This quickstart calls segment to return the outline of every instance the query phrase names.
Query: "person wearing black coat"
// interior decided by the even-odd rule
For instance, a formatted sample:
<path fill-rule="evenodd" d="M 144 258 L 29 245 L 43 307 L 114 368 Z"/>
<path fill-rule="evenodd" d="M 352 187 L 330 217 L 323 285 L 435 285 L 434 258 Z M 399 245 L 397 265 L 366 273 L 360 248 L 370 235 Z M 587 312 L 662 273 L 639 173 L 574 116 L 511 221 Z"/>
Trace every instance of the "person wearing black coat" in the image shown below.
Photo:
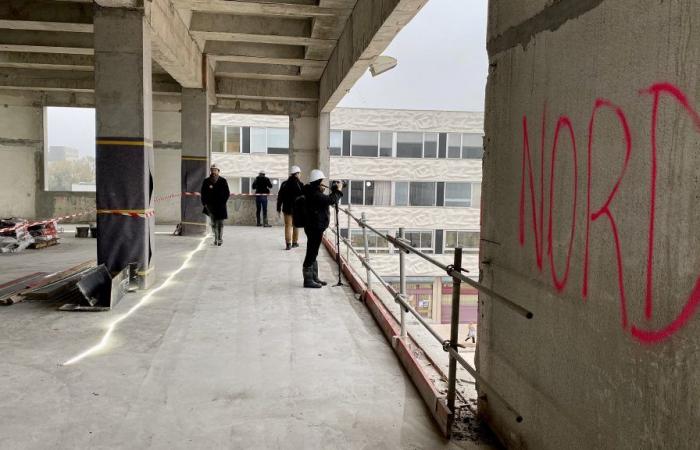
<path fill-rule="evenodd" d="M 298 166 L 293 166 L 290 171 L 290 175 L 288 179 L 281 184 L 278 194 L 276 207 L 278 214 L 284 213 L 286 251 L 292 248 L 298 247 L 298 229 L 293 224 L 293 213 L 294 203 L 297 198 L 302 195 L 303 184 L 299 178 L 301 170 Z"/>
<path fill-rule="evenodd" d="M 272 185 L 270 179 L 266 177 L 264 171 L 260 171 L 259 174 L 253 182 L 252 187 L 255 191 L 256 197 L 256 214 L 257 226 L 270 227 L 267 216 L 268 198 Z M 261 223 L 261 210 L 263 216 L 263 220 Z"/>
<path fill-rule="evenodd" d="M 307 237 L 307 248 L 303 266 L 304 288 L 319 288 L 327 284 L 318 278 L 318 265 L 317 258 L 323 234 L 330 223 L 330 214 L 329 207 L 337 204 L 342 197 L 342 183 L 333 183 L 330 194 L 324 194 L 325 186 L 321 183 L 325 177 L 321 170 L 316 169 L 311 171 L 309 184 L 305 185 L 303 189 L 305 212 L 305 222 L 304 230 Z"/>
<path fill-rule="evenodd" d="M 216 165 L 212 165 L 210 169 L 210 176 L 204 180 L 201 190 L 201 199 L 204 211 L 203 211 L 210 219 L 211 226 L 214 237 L 214 245 L 222 246 L 223 222 L 228 218 L 227 209 L 227 203 L 230 196 L 230 192 L 227 180 L 219 175 L 220 171 Z"/>

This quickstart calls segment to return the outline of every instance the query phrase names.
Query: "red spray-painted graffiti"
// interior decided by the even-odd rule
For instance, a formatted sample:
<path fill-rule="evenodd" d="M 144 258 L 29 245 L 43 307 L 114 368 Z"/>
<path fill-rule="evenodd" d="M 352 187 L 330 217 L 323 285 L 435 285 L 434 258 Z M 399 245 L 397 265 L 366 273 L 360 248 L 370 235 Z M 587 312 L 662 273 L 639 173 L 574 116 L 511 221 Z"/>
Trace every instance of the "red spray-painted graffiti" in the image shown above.
<path fill-rule="evenodd" d="M 700 306 L 700 274 L 680 313 L 670 323 L 656 330 L 629 324 L 624 277 L 622 244 L 616 219 L 611 206 L 622 185 L 633 150 L 632 134 L 625 112 L 621 107 L 606 99 L 597 99 L 594 103 L 588 126 L 585 242 L 583 264 L 582 298 L 586 301 L 589 291 L 590 225 L 604 216 L 609 224 L 615 251 L 621 322 L 622 328 L 638 341 L 647 344 L 658 343 L 670 337 L 688 323 Z M 569 281 L 572 248 L 576 231 L 576 218 L 578 203 L 578 170 L 576 137 L 573 125 L 569 117 L 563 114 L 557 120 L 551 149 L 547 246 L 547 253 L 552 282 L 557 292 L 563 292 Z M 653 317 L 654 294 L 653 296 L 656 198 L 657 191 L 658 151 L 657 132 L 660 101 L 662 97 L 668 97 L 680 105 L 700 132 L 700 115 L 691 105 L 686 95 L 677 87 L 669 83 L 656 83 L 640 91 L 640 95 L 651 95 L 653 101 L 651 127 L 651 163 L 647 258 L 646 263 L 646 280 L 644 306 L 644 316 L 647 321 Z M 544 195 L 545 145 L 547 118 L 547 105 L 545 104 L 541 120 L 539 202 L 537 202 L 527 116 L 523 116 L 522 123 L 523 146 L 519 210 L 519 232 L 518 236 L 520 247 L 525 245 L 526 190 L 528 194 L 531 207 L 531 223 L 534 240 L 536 264 L 540 272 L 544 264 Z M 595 210 L 591 204 L 592 166 L 596 119 L 600 111 L 609 110 L 614 113 L 622 133 L 624 149 L 622 169 L 604 203 Z M 573 192 L 571 228 L 563 275 L 558 275 L 553 254 L 553 209 L 555 189 L 556 158 L 562 129 L 567 129 L 571 143 L 573 163 Z"/>

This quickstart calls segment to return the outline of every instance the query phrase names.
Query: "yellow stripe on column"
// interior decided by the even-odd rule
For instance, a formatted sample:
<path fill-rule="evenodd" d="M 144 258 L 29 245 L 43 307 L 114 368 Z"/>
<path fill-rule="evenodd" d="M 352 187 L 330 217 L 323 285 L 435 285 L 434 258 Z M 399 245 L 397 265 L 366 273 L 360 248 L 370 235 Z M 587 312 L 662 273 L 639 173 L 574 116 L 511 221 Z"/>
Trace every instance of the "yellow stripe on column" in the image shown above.
<path fill-rule="evenodd" d="M 206 157 L 185 156 L 184 156 L 180 158 L 183 160 L 187 160 L 202 161 L 207 161 L 208 158 Z"/>
<path fill-rule="evenodd" d="M 98 140 L 95 142 L 99 145 L 118 146 L 148 147 L 153 147 L 151 142 L 144 141 L 110 140 Z"/>

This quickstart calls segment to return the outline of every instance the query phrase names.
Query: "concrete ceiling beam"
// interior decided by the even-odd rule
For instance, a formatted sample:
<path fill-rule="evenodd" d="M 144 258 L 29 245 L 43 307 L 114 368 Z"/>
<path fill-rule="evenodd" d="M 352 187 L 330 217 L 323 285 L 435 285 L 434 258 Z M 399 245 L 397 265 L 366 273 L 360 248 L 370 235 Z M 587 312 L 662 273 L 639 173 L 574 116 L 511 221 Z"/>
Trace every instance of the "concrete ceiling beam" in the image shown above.
<path fill-rule="evenodd" d="M 64 53 L 90 55 L 94 53 L 93 44 L 93 34 L 64 32 L 42 31 L 10 30 L 3 30 L 0 34 L 0 51 L 27 52 L 54 53 Z"/>
<path fill-rule="evenodd" d="M 313 117 L 317 116 L 318 106 L 317 102 L 303 102 L 272 100 L 249 100 L 226 98 L 221 97 L 211 112 L 218 113 L 257 114 L 270 115 L 282 115 L 300 117 Z"/>
<path fill-rule="evenodd" d="M 379 55 L 385 50 L 402 28 L 411 21 L 428 0 L 387 0 L 379 3 L 373 0 L 358 0 L 349 19 L 331 56 L 325 71 L 320 81 L 320 98 L 319 105 L 322 112 L 330 112 L 334 108 Z"/>
<path fill-rule="evenodd" d="M 296 18 L 244 15 L 220 14 L 216 14 L 197 12 L 193 12 L 190 23 L 190 31 L 206 31 L 224 33 L 237 33 L 262 35 L 267 34 L 280 36 L 301 37 L 310 37 L 312 28 L 312 20 L 308 18 Z"/>
<path fill-rule="evenodd" d="M 91 4 L 78 3 L 47 0 L 3 0 L 0 4 L 0 18 L 4 21 L 33 22 L 47 22 L 59 24 L 86 25 L 91 25 L 93 22 L 93 8 Z M 55 30 L 58 31 L 73 31 L 71 30 Z"/>
<path fill-rule="evenodd" d="M 305 59 L 301 58 L 286 58 L 264 57 L 247 56 L 243 55 L 227 54 L 215 54 L 211 56 L 218 62 L 227 62 L 249 63 L 260 64 L 283 65 L 292 65 L 299 66 L 303 68 L 307 67 L 322 71 L 326 65 L 326 61 Z"/>
<path fill-rule="evenodd" d="M 61 70 L 41 70 L 6 68 L 0 68 L 0 88 L 18 90 L 50 91 L 85 92 L 94 92 L 94 74 L 90 72 L 69 71 Z M 153 75 L 153 93 L 174 94 L 181 92 L 181 86 L 168 75 Z"/>
<path fill-rule="evenodd" d="M 254 99 L 294 101 L 317 101 L 318 97 L 318 83 L 306 81 L 290 81 L 232 78 L 217 78 L 216 86 L 217 97 L 245 99 Z"/>
<path fill-rule="evenodd" d="M 21 21 L 0 19 L 0 29 L 24 30 L 35 31 L 59 31 L 66 32 L 89 33 L 93 32 L 93 24 L 80 24 L 57 22 L 29 21 Z"/>
<path fill-rule="evenodd" d="M 0 52 L 0 67 L 9 68 L 40 69 L 87 71 L 94 71 L 94 57 L 87 55 L 77 55 L 46 53 L 29 53 L 7 52 Z"/>
<path fill-rule="evenodd" d="M 259 74 L 272 75 L 300 76 L 300 67 L 295 65 L 262 64 L 250 63 L 219 62 L 216 67 L 216 75 L 236 73 L 239 74 L 255 75 Z"/>
<path fill-rule="evenodd" d="M 313 5 L 282 3 L 259 2 L 251 1 L 209 0 L 171 0 L 178 8 L 189 9 L 202 12 L 266 16 L 307 17 L 315 17 L 332 16 L 344 11 L 334 8 L 326 8 Z"/>
<path fill-rule="evenodd" d="M 211 55 L 217 60 L 223 60 L 225 56 L 264 58 L 273 61 L 279 59 L 286 59 L 303 60 L 305 55 L 305 47 L 301 46 L 271 44 L 263 43 L 235 42 L 208 41 L 205 46 L 205 52 Z"/>
<path fill-rule="evenodd" d="M 182 86 L 188 88 L 205 88 L 205 74 L 202 51 L 190 34 L 187 27 L 169 0 L 151 0 L 146 4 L 145 11 L 146 17 L 151 29 L 152 54 L 154 59 Z"/>

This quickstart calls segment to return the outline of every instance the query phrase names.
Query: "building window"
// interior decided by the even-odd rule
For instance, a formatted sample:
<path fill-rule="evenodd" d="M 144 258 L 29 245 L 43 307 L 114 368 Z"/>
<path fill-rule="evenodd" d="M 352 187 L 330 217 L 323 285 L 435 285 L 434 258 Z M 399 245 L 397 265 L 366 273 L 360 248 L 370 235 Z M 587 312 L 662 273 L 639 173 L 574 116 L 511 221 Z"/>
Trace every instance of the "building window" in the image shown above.
<path fill-rule="evenodd" d="M 228 153 L 241 153 L 241 131 L 240 127 L 236 126 L 226 126 L 226 134 L 225 138 L 226 140 L 225 151 Z"/>
<path fill-rule="evenodd" d="M 394 203 L 395 206 L 409 206 L 409 182 L 395 182 Z"/>
<path fill-rule="evenodd" d="M 267 153 L 267 133 L 265 128 L 251 127 L 251 153 Z"/>
<path fill-rule="evenodd" d="M 456 159 L 461 158 L 461 135 L 454 133 L 448 133 L 447 138 L 448 151 L 447 152 L 447 157 Z"/>
<path fill-rule="evenodd" d="M 212 152 L 219 153 L 225 152 L 225 143 L 226 141 L 225 136 L 226 132 L 225 130 L 225 126 L 221 125 L 212 125 L 211 134 L 212 132 L 211 141 L 211 146 Z"/>
<path fill-rule="evenodd" d="M 390 250 L 388 241 L 368 230 L 367 232 L 368 248 L 371 253 L 389 253 Z M 364 240 L 363 231 L 360 229 L 351 229 L 351 245 L 362 252 L 364 248 Z M 389 234 L 388 230 L 377 230 L 384 234 Z"/>
<path fill-rule="evenodd" d="M 373 189 L 373 205 L 378 206 L 391 206 L 391 202 L 392 194 L 391 187 L 392 183 L 389 181 L 375 181 Z"/>
<path fill-rule="evenodd" d="M 393 132 L 380 132 L 380 157 L 393 157 Z"/>
<path fill-rule="evenodd" d="M 425 253 L 433 253 L 434 249 L 433 242 L 433 230 L 427 231 L 405 231 L 405 239 L 409 240 L 411 246 Z"/>
<path fill-rule="evenodd" d="M 453 253 L 455 248 L 462 247 L 465 252 L 473 253 L 479 251 L 480 233 L 477 231 L 445 231 L 444 253 Z"/>
<path fill-rule="evenodd" d="M 423 134 L 414 132 L 399 132 L 397 135 L 397 139 L 396 156 L 400 158 L 423 158 Z"/>
<path fill-rule="evenodd" d="M 329 148 L 331 156 L 341 156 L 342 150 L 342 144 L 343 140 L 342 131 L 332 130 L 330 133 L 330 143 Z"/>
<path fill-rule="evenodd" d="M 466 134 L 466 133 L 462 135 L 462 159 L 483 159 L 483 139 L 482 135 L 478 134 Z"/>
<path fill-rule="evenodd" d="M 267 128 L 267 150 L 268 154 L 289 154 L 289 128 Z"/>
<path fill-rule="evenodd" d="M 438 133 L 424 133 L 424 158 L 436 158 L 438 153 Z"/>
<path fill-rule="evenodd" d="M 363 205 L 390 206 L 391 192 L 391 182 L 385 181 L 378 182 L 371 180 L 353 180 L 349 182 L 349 203 L 355 205 Z M 347 194 L 347 189 L 344 192 L 344 199 Z"/>
<path fill-rule="evenodd" d="M 472 205 L 471 192 L 471 183 L 463 182 L 446 182 L 445 185 L 444 206 L 449 207 L 469 207 Z"/>
<path fill-rule="evenodd" d="M 409 202 L 410 206 L 435 206 L 436 202 L 436 182 L 411 182 L 409 190 Z"/>
<path fill-rule="evenodd" d="M 47 107 L 44 112 L 46 116 L 46 141 L 44 146 L 45 170 L 45 190 L 52 191 L 94 192 L 96 188 L 95 145 L 95 108 L 79 108 Z"/>
<path fill-rule="evenodd" d="M 355 131 L 351 131 L 351 156 L 372 157 L 377 157 L 378 155 L 379 132 Z"/>

